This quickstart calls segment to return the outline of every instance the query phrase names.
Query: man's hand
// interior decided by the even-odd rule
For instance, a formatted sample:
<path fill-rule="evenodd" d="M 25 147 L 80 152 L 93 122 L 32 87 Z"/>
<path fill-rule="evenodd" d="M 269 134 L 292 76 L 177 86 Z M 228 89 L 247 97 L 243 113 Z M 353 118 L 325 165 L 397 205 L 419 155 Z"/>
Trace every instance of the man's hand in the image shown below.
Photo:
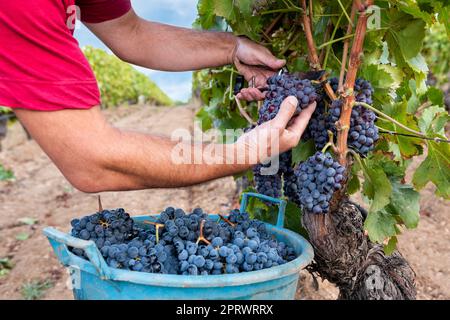
<path fill-rule="evenodd" d="M 289 96 L 281 103 L 280 110 L 275 118 L 253 129 L 240 137 L 236 143 L 237 149 L 241 151 L 245 150 L 245 154 L 249 158 L 245 160 L 253 164 L 262 162 L 267 159 L 291 149 L 297 145 L 314 111 L 316 106 L 315 102 L 301 112 L 299 116 L 293 117 L 298 103 L 297 99 L 293 96 Z"/>
<path fill-rule="evenodd" d="M 255 43 L 248 39 L 243 37 L 238 37 L 236 46 L 234 50 L 232 60 L 239 72 L 245 77 L 247 81 L 252 81 L 254 78 L 254 88 L 245 88 L 236 96 L 240 99 L 251 101 L 264 99 L 265 94 L 258 89 L 266 86 L 266 80 L 285 65 L 285 60 L 275 58 L 268 49 Z"/>

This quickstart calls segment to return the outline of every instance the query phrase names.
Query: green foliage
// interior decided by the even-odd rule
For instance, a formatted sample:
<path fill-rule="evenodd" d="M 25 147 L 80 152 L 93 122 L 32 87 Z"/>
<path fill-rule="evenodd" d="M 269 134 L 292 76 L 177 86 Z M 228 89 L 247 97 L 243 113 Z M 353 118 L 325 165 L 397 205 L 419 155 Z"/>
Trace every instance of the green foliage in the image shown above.
<path fill-rule="evenodd" d="M 24 241 L 28 239 L 29 238 L 29 234 L 25 232 L 21 232 L 16 235 L 16 239 L 20 241 Z"/>
<path fill-rule="evenodd" d="M 83 47 L 83 52 L 88 60 L 95 74 L 101 94 L 102 104 L 106 107 L 116 106 L 121 104 L 134 103 L 138 102 L 140 96 L 143 96 L 147 102 L 154 103 L 161 105 L 172 105 L 173 101 L 153 82 L 145 75 L 141 73 L 128 64 L 100 49 L 94 48 L 90 46 Z"/>
<path fill-rule="evenodd" d="M 424 47 L 423 50 L 425 58 L 431 71 L 436 78 L 438 84 L 441 85 L 448 81 L 447 77 L 450 70 L 450 43 L 448 34 L 446 32 L 444 24 L 436 24 L 427 30 L 427 31 L 424 43 Z"/>
<path fill-rule="evenodd" d="M 37 300 L 41 298 L 42 298 L 46 291 L 46 290 L 50 289 L 54 285 L 52 281 L 48 280 L 43 281 L 41 280 L 34 280 L 23 284 L 21 290 L 22 297 L 26 300 Z"/>
<path fill-rule="evenodd" d="M 0 106 L 0 115 L 5 114 L 12 113 L 12 110 L 10 108 L 6 107 Z"/>
<path fill-rule="evenodd" d="M 0 258 L 0 280 L 3 276 L 4 277 L 9 274 L 10 270 L 12 270 L 13 266 L 13 265 L 10 259 L 6 257 L 2 258 Z"/>
<path fill-rule="evenodd" d="M 24 225 L 28 225 L 31 226 L 36 224 L 37 222 L 38 224 L 38 219 L 29 217 L 26 217 L 18 219 L 18 222 Z"/>
<path fill-rule="evenodd" d="M 5 168 L 1 163 L 0 165 L 0 181 L 7 181 L 15 179 L 15 177 L 13 171 Z"/>
<path fill-rule="evenodd" d="M 379 8 L 380 17 L 378 26 L 368 28 L 364 46 L 364 56 L 358 75 L 370 81 L 375 89 L 373 106 L 403 125 L 432 138 L 445 138 L 445 126 L 450 118 L 443 106 L 443 95 L 439 89 L 427 86 L 427 74 L 430 69 L 441 82 L 449 67 L 450 19 L 450 1 L 424 0 L 374 1 Z M 383 134 L 376 148 L 367 158 L 356 161 L 352 167 L 347 190 L 350 195 L 360 190 L 371 205 L 365 226 L 372 241 L 384 243 L 386 253 L 394 250 L 401 227 L 416 228 L 419 218 L 419 195 L 417 191 L 431 183 L 435 185 L 437 195 L 449 200 L 450 184 L 450 144 L 404 136 Z M 225 1 L 219 0 L 200 0 L 198 4 L 198 18 L 195 24 L 198 28 L 228 31 L 245 36 L 264 45 L 277 57 L 286 59 L 288 69 L 292 72 L 308 70 L 307 49 L 304 33 L 300 21 L 301 10 L 296 1 L 248 0 Z M 223 130 L 229 128 L 241 128 L 248 125 L 237 109 L 231 92 L 237 72 L 231 67 L 224 67 L 195 73 L 195 87 L 204 104 L 197 116 L 204 121 L 203 129 L 214 127 Z M 331 76 L 339 75 L 343 46 L 342 38 L 346 31 L 351 4 L 350 0 L 335 1 L 314 0 L 313 35 L 317 46 L 324 55 L 323 66 Z M 310 142 L 301 142 L 293 151 L 293 163 L 299 163 L 315 150 Z M 405 171 L 413 158 L 427 153 L 409 182 L 405 177 Z M 380 120 L 376 123 L 380 128 L 402 134 L 409 133 L 395 123 Z M 248 207 L 263 218 L 270 210 L 261 204 Z M 244 104 L 244 108 L 254 118 L 258 117 L 256 103 Z M 324 37 L 328 27 L 331 31 L 329 40 Z"/>

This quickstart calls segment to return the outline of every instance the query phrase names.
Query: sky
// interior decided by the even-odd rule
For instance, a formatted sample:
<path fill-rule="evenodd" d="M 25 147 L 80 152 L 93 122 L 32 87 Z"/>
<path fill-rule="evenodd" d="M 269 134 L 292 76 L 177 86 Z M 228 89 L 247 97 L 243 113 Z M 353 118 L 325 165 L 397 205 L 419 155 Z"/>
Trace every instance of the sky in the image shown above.
<path fill-rule="evenodd" d="M 190 27 L 195 19 L 197 10 L 196 11 L 197 0 L 132 0 L 133 7 L 136 13 L 143 18 L 153 21 L 184 27 Z M 137 69 L 149 76 L 158 86 L 174 100 L 185 102 L 191 97 L 191 88 L 192 72 L 164 72 L 138 67 Z M 78 41 L 80 46 L 90 45 L 110 52 L 110 50 L 83 25 L 81 23 L 74 34 Z"/>

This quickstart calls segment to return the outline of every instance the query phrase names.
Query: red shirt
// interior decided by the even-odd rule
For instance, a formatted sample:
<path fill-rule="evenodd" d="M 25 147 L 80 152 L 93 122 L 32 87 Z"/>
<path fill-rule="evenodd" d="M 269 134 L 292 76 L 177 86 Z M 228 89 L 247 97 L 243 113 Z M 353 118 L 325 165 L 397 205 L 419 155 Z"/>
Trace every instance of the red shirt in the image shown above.
<path fill-rule="evenodd" d="M 100 104 L 100 94 L 94 75 L 76 40 L 73 36 L 75 12 L 79 11 L 81 20 L 90 23 L 97 23 L 117 18 L 129 11 L 131 7 L 130 0 L 0 0 L 0 106 L 46 111 L 69 109 L 86 109 Z"/>

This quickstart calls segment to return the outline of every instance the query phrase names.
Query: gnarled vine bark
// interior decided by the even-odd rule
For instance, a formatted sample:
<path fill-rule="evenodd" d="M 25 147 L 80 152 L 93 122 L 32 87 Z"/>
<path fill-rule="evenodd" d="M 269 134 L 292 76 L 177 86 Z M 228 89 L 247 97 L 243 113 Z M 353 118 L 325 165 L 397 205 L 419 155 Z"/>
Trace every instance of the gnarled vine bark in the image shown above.
<path fill-rule="evenodd" d="M 384 252 L 382 246 L 369 241 L 363 230 L 364 217 L 357 205 L 345 200 L 334 213 L 325 215 L 304 214 L 302 221 L 304 227 L 308 230 L 309 240 L 314 248 L 315 256 L 314 263 L 309 266 L 309 271 L 318 274 L 323 278 L 335 284 L 340 290 L 339 298 L 352 300 L 357 299 L 415 299 L 416 295 L 415 284 L 415 272 L 398 250 L 388 256 Z"/>

